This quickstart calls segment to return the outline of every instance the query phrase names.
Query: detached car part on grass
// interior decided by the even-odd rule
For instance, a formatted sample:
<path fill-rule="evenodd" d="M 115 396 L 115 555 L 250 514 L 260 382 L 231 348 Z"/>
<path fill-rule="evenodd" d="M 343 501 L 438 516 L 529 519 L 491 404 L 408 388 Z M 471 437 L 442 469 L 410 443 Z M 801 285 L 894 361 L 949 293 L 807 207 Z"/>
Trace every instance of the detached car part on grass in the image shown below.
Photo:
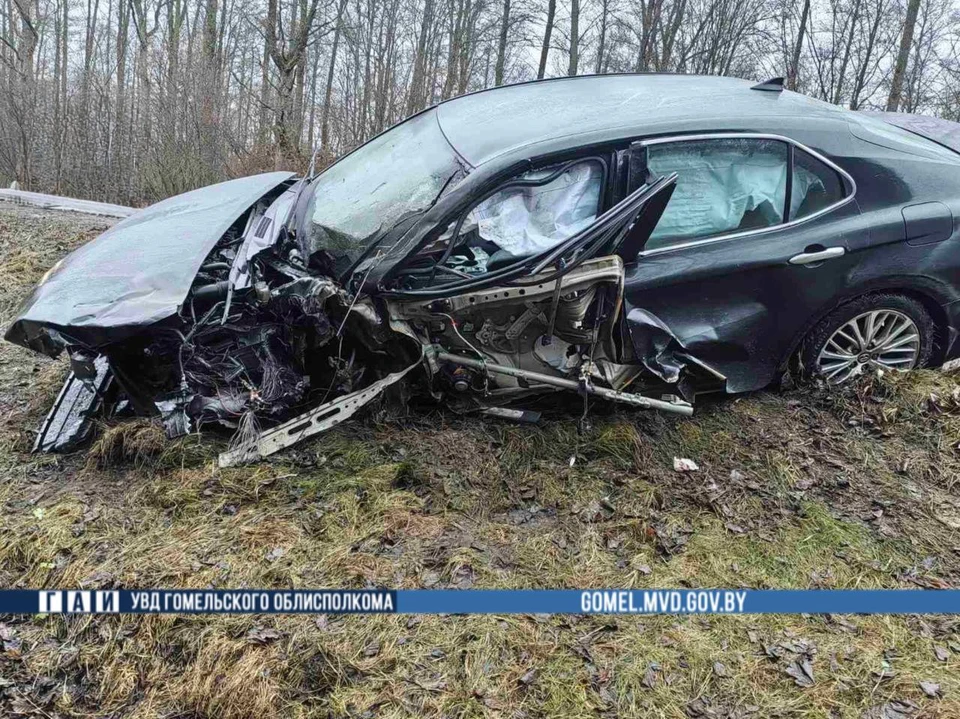
<path fill-rule="evenodd" d="M 6 339 L 52 356 L 68 352 L 73 370 L 37 438 L 36 449 L 64 451 L 88 438 L 93 416 L 133 414 L 160 417 L 170 438 L 219 424 L 234 433 L 222 465 L 256 460 L 342 422 L 382 394 L 402 403 L 418 396 L 447 402 L 459 410 L 527 419 L 531 414 L 508 407 L 534 394 L 566 392 L 584 404 L 594 396 L 640 408 L 690 415 L 697 391 L 741 392 L 768 386 L 795 356 L 811 371 L 849 378 L 875 365 L 905 369 L 957 356 L 960 256 L 953 216 L 960 211 L 960 167 L 954 123 L 852 113 L 784 90 L 777 82 L 755 86 L 739 79 L 643 75 L 573 78 L 498 88 L 443 102 L 382 133 L 314 178 L 272 173 L 226 182 L 165 200 L 126 219 L 50 269 L 7 332 Z M 868 336 L 846 343 L 844 328 L 862 319 L 871 326 Z"/>

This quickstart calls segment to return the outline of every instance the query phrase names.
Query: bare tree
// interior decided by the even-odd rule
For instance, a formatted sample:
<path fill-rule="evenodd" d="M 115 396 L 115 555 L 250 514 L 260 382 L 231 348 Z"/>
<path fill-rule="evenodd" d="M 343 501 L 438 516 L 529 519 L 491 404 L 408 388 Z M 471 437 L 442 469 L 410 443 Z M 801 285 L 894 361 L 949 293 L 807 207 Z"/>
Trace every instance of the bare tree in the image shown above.
<path fill-rule="evenodd" d="M 449 97 L 503 83 L 561 74 L 645 71 L 726 74 L 760 80 L 787 71 L 787 85 L 838 105 L 960 116 L 960 33 L 955 26 L 960 0 L 806 0 L 795 7 L 786 0 L 453 0 L 273 0 L 0 0 L 0 183 L 16 180 L 26 188 L 139 204 L 220 179 L 280 167 L 303 171 L 316 141 L 322 165 L 414 112 Z"/>
<path fill-rule="evenodd" d="M 277 71 L 274 132 L 279 158 L 293 158 L 297 153 L 297 139 L 300 133 L 294 92 L 298 73 L 304 61 L 308 42 L 314 30 L 314 21 L 319 0 L 300 0 L 291 6 L 286 24 L 287 29 L 284 33 L 283 17 L 278 8 L 278 0 L 268 0 L 266 31 L 266 43 L 267 51 Z"/>
<path fill-rule="evenodd" d="M 799 23 L 799 27 L 791 58 L 787 76 L 787 88 L 795 90 L 797 86 L 797 74 L 800 61 L 810 8 L 810 0 L 804 0 Z"/>
<path fill-rule="evenodd" d="M 511 0 L 503 0 L 503 9 L 498 38 L 497 53 L 495 66 L 494 81 L 494 86 L 501 86 L 503 83 L 506 60 L 506 54 L 510 25 L 510 20 Z"/>
<path fill-rule="evenodd" d="M 333 83 L 338 51 L 342 32 L 344 15 L 347 0 L 340 0 L 338 6 L 332 44 L 325 85 L 321 124 L 321 147 L 325 154 L 329 148 L 329 125 Z"/>
<path fill-rule="evenodd" d="M 544 78 L 550 46 L 551 37 L 553 30 L 556 12 L 556 0 L 548 0 L 546 20 L 544 30 L 539 65 L 537 75 L 538 80 Z"/>
<path fill-rule="evenodd" d="M 894 67 L 889 94 L 886 105 L 886 111 L 895 112 L 899 109 L 905 76 L 920 4 L 920 0 L 909 0 L 899 48 Z"/>
<path fill-rule="evenodd" d="M 569 50 L 569 61 L 567 75 L 573 76 L 578 75 L 580 35 L 579 31 L 580 9 L 580 0 L 570 0 L 570 27 Z"/>

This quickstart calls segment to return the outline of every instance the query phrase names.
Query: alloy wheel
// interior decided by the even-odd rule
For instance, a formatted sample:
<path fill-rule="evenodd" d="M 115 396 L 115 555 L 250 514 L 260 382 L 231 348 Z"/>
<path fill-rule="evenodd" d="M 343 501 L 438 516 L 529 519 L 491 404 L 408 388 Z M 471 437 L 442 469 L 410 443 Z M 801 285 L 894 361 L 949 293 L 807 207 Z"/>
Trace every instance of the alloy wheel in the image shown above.
<path fill-rule="evenodd" d="M 849 320 L 833 333 L 820 352 L 817 361 L 818 372 L 831 384 L 839 384 L 859 375 L 868 368 L 907 370 L 914 368 L 920 355 L 921 339 L 916 323 L 905 314 L 894 310 L 873 310 L 859 315 Z"/>

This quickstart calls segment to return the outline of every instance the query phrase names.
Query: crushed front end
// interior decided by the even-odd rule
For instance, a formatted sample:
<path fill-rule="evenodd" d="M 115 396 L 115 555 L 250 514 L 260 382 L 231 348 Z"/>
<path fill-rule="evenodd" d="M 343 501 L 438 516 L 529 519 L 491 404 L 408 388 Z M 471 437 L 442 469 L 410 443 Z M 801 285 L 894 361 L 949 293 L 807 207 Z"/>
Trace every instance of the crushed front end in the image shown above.
<path fill-rule="evenodd" d="M 204 188 L 143 210 L 66 258 L 46 276 L 7 333 L 7 339 L 54 356 L 69 353 L 72 372 L 37 437 L 36 450 L 68 451 L 89 438 L 96 417 L 155 416 L 171 439 L 215 425 L 230 433 L 230 448 L 219 456 L 222 466 L 257 460 L 346 420 L 392 387 L 451 404 L 457 409 L 527 419 L 533 414 L 507 407 L 530 395 L 564 391 L 580 396 L 585 412 L 590 397 L 682 414 L 692 413 L 687 382 L 697 367 L 662 322 L 624 303 L 624 256 L 634 249 L 672 191 L 673 179 L 663 179 L 631 195 L 554 246 L 473 274 L 462 269 L 481 254 L 464 235 L 443 231 L 473 189 L 461 181 L 469 172 L 455 157 L 440 154 L 423 168 L 416 193 L 410 189 L 411 168 L 394 187 L 377 186 L 359 203 L 345 188 L 348 173 L 336 165 L 316 179 L 297 179 L 287 173 L 272 173 Z M 555 170 L 525 184 L 550 182 Z"/>

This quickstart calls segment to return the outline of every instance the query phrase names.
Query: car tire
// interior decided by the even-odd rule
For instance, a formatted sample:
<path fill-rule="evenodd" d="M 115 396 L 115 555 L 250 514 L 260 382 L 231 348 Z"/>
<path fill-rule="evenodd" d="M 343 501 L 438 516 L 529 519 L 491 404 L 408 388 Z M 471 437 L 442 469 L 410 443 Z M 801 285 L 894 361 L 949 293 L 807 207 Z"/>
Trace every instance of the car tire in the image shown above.
<path fill-rule="evenodd" d="M 840 306 L 819 322 L 806 337 L 799 353 L 801 376 L 822 378 L 833 384 L 842 384 L 870 368 L 891 368 L 913 369 L 928 366 L 933 352 L 937 329 L 932 318 L 920 302 L 910 297 L 892 293 L 877 293 L 863 296 Z M 865 339 L 872 315 L 875 339 L 864 347 L 859 340 Z M 884 351 L 884 330 L 893 337 L 885 346 L 894 348 Z M 847 365 L 845 359 L 848 355 L 854 357 L 854 362 Z M 916 340 L 909 339 L 915 334 Z"/>

